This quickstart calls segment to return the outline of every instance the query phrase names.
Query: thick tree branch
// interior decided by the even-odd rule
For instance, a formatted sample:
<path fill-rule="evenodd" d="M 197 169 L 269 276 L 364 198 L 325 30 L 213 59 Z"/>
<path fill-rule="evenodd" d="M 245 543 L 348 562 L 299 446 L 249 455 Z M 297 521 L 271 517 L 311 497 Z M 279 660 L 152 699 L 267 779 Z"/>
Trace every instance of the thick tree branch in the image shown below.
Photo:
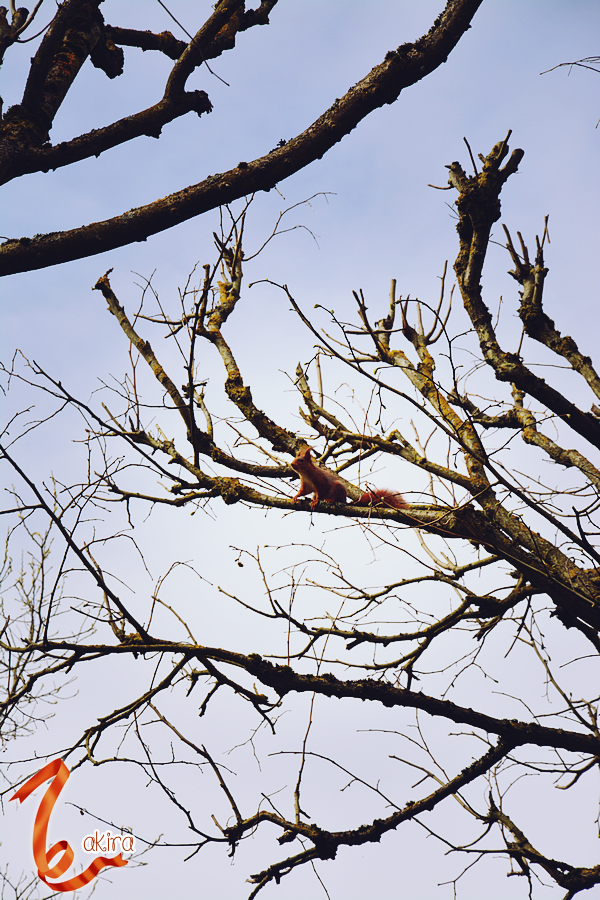
<path fill-rule="evenodd" d="M 64 45 L 58 52 L 55 66 L 61 87 L 52 86 L 52 70 L 43 82 L 43 65 L 31 66 L 36 78 L 30 76 L 22 104 L 11 108 L 1 128 L 0 184 L 25 174 L 59 168 L 103 152 L 142 135 L 159 138 L 163 125 L 192 111 L 200 115 L 211 111 L 212 105 L 205 91 L 184 92 L 187 77 L 206 59 L 213 57 L 234 46 L 239 17 L 237 16 L 242 0 L 228 0 L 220 4 L 181 54 L 168 78 L 163 98 L 154 106 L 104 127 L 51 147 L 41 145 L 47 138 L 54 115 L 88 54 L 93 64 L 105 70 L 110 78 L 121 74 L 123 66 L 122 51 L 115 48 L 105 29 L 103 19 L 97 10 L 87 10 L 87 17 L 76 18 L 64 37 Z M 41 120 L 34 101 L 42 89 L 45 115 Z M 31 125 L 37 124 L 38 140 L 31 140 Z M 70 51 L 71 44 L 77 49 L 76 53 Z M 49 54 L 45 52 L 41 56 L 44 61 Z M 115 64 L 110 61 L 120 54 Z M 234 21 L 235 27 L 228 29 Z"/>
<path fill-rule="evenodd" d="M 421 80 L 443 63 L 468 27 L 482 0 L 449 0 L 446 8 L 426 35 L 413 44 L 406 44 L 387 54 L 386 59 L 338 100 L 306 130 L 285 145 L 249 163 L 243 163 L 225 173 L 214 175 L 167 197 L 108 220 L 71 230 L 33 238 L 12 239 L 0 245 L 0 276 L 40 268 L 95 254 L 147 238 L 200 214 L 257 191 L 268 190 L 323 155 L 373 110 L 395 101 L 403 89 Z"/>
<path fill-rule="evenodd" d="M 216 647 L 153 639 L 146 641 L 138 636 L 134 643 L 115 645 L 90 644 L 85 647 L 66 641 L 49 641 L 42 647 L 30 646 L 29 650 L 71 651 L 95 658 L 98 654 L 149 653 L 182 654 L 183 662 L 177 663 L 177 670 L 191 658 L 197 658 L 203 665 L 208 661 L 224 663 L 245 671 L 282 697 L 292 692 L 304 693 L 313 692 L 326 697 L 368 700 L 389 708 L 417 709 L 430 715 L 479 729 L 487 734 L 496 734 L 513 749 L 519 746 L 532 745 L 540 747 L 560 748 L 570 752 L 596 756 L 600 755 L 600 739 L 590 726 L 591 733 L 555 728 L 521 720 L 500 718 L 423 693 L 396 687 L 388 682 L 370 679 L 356 680 L 342 680 L 331 674 L 313 675 L 296 672 L 290 666 L 273 664 L 257 654 L 245 654 Z M 261 704 L 271 707 L 272 703 L 263 695 L 254 694 Z M 244 687 L 238 686 L 242 694 L 248 693 Z"/>

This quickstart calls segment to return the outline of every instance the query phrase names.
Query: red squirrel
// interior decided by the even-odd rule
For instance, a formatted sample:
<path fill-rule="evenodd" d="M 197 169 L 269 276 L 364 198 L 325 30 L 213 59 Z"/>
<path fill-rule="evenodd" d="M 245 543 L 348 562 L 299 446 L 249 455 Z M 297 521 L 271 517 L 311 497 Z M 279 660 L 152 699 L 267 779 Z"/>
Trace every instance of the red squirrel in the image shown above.
<path fill-rule="evenodd" d="M 336 474 L 328 469 L 315 465 L 312 459 L 310 447 L 305 447 L 289 465 L 300 475 L 300 487 L 293 499 L 296 500 L 313 492 L 311 507 L 312 511 L 320 501 L 338 503 L 345 503 L 347 498 L 347 491 L 345 486 Z M 360 499 L 351 501 L 356 505 L 366 506 L 375 505 L 387 506 L 396 509 L 405 509 L 408 505 L 399 492 L 383 489 L 363 493 Z"/>

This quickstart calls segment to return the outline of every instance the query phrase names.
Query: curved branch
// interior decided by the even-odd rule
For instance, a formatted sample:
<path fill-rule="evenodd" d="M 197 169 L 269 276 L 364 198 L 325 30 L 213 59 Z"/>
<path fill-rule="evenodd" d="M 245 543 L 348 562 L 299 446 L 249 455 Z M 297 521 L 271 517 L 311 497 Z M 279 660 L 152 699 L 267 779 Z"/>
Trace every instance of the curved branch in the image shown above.
<path fill-rule="evenodd" d="M 502 719 L 422 693 L 396 687 L 382 681 L 364 680 L 340 680 L 331 674 L 319 675 L 306 675 L 295 672 L 288 666 L 275 665 L 265 660 L 257 654 L 246 656 L 215 649 L 199 654 L 200 659 L 208 656 L 242 666 L 250 675 L 259 679 L 263 685 L 270 686 L 281 696 L 293 691 L 305 692 L 310 691 L 327 697 L 350 698 L 375 701 L 389 708 L 400 707 L 419 709 L 433 716 L 441 717 L 459 724 L 465 724 L 498 736 L 513 747 L 531 744 L 542 747 L 548 746 L 597 756 L 600 751 L 600 741 L 596 735 L 543 726 L 533 722 L 525 722 L 514 719 Z"/>
<path fill-rule="evenodd" d="M 142 135 L 158 138 L 164 125 L 192 111 L 200 115 L 211 111 L 212 105 L 205 91 L 184 92 L 185 83 L 191 72 L 205 60 L 220 55 L 224 50 L 235 46 L 240 0 L 229 0 L 217 8 L 180 55 L 169 76 L 163 98 L 153 106 L 101 128 L 54 146 L 40 146 L 40 141 L 47 138 L 50 125 L 59 106 L 89 52 L 93 64 L 104 69 L 110 78 L 122 74 L 123 52 L 115 47 L 105 30 L 103 20 L 96 9 L 94 16 L 76 20 L 64 36 L 63 46 L 56 50 L 49 73 L 45 73 L 36 56 L 21 106 L 12 107 L 3 129 L 4 135 L 0 184 L 25 174 L 64 167 L 103 152 Z M 31 127 L 38 132 L 37 141 L 31 133 Z M 77 48 L 76 54 L 70 51 L 71 44 Z"/>
<path fill-rule="evenodd" d="M 137 639 L 116 645 L 95 644 L 84 647 L 70 641 L 48 641 L 43 644 L 28 644 L 29 651 L 38 650 L 72 652 L 94 659 L 100 654 L 111 655 L 155 653 L 181 656 L 183 661 L 176 664 L 176 671 L 195 657 L 205 666 L 208 660 L 237 667 L 276 692 L 281 699 L 290 692 L 315 693 L 326 697 L 368 700 L 389 708 L 403 708 L 420 710 L 430 715 L 481 730 L 487 734 L 495 734 L 512 749 L 528 745 L 560 749 L 597 757 L 600 753 L 600 740 L 596 734 L 541 725 L 536 722 L 501 718 L 417 691 L 397 687 L 384 681 L 368 679 L 356 680 L 339 679 L 334 674 L 313 675 L 296 672 L 290 666 L 271 663 L 256 653 L 246 654 L 217 647 L 150 638 L 146 640 L 138 635 Z M 252 693 L 232 679 L 227 679 L 227 683 L 259 706 L 272 708 L 272 704 L 264 694 Z M 117 711 L 120 717 L 130 704 Z"/>
<path fill-rule="evenodd" d="M 196 216 L 256 191 L 266 191 L 322 156 L 354 128 L 372 111 L 384 105 L 393 103 L 403 89 L 421 80 L 444 62 L 467 29 L 482 0 L 449 0 L 445 9 L 427 34 L 414 43 L 406 44 L 387 54 L 386 58 L 302 133 L 285 145 L 249 163 L 243 163 L 225 173 L 210 176 L 201 182 L 149 204 L 113 218 L 68 231 L 53 233 L 35 238 L 12 239 L 0 245 L 0 275 L 42 268 L 107 251 L 149 237 Z"/>
<path fill-rule="evenodd" d="M 254 827 L 262 820 L 270 821 L 288 827 L 290 834 L 308 838 L 314 842 L 314 847 L 305 850 L 292 857 L 275 864 L 248 879 L 252 883 L 258 884 L 259 888 L 249 896 L 254 897 L 262 887 L 272 880 L 279 882 L 280 878 L 299 865 L 313 859 L 334 859 L 340 846 L 358 846 L 372 842 L 379 842 L 383 834 L 398 827 L 403 822 L 413 819 L 420 813 L 433 810 L 446 797 L 454 795 L 462 788 L 487 772 L 505 756 L 512 748 L 509 741 L 500 740 L 496 746 L 491 747 L 487 753 L 462 770 L 459 774 L 421 800 L 407 802 L 403 808 L 396 811 L 385 819 L 376 819 L 369 825 L 341 832 L 324 831 L 313 825 L 308 826 L 296 823 L 282 823 L 280 818 L 269 812 L 262 812 L 246 822 L 240 823 L 227 831 L 231 840 L 237 839 L 239 834 Z"/>

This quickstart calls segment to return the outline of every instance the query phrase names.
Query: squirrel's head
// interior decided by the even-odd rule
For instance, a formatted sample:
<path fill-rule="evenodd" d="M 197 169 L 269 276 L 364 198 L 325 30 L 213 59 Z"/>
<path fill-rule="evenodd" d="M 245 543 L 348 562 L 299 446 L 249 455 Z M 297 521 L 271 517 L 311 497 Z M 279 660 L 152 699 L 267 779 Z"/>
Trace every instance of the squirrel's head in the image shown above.
<path fill-rule="evenodd" d="M 305 447 L 299 452 L 297 456 L 290 464 L 292 468 L 296 469 L 306 462 L 310 463 L 312 462 L 311 453 L 311 447 Z"/>

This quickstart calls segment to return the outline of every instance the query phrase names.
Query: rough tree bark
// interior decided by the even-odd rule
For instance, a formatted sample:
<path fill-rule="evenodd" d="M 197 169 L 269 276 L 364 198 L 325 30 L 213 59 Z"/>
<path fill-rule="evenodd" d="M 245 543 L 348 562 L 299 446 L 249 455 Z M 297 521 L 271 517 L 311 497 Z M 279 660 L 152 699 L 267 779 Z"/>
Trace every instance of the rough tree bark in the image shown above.
<path fill-rule="evenodd" d="M 258 25 L 266 25 L 277 0 L 263 0 L 257 8 L 246 10 L 243 0 L 222 0 L 188 45 L 166 32 L 159 35 L 106 25 L 99 8 L 101 0 L 64 0 L 34 57 L 21 103 L 8 109 L 0 126 L 0 185 L 31 172 L 45 172 L 95 156 L 142 135 L 158 138 L 164 125 L 192 111 L 201 116 L 212 111 L 210 99 L 204 91 L 185 92 L 186 79 L 204 62 L 234 48 L 238 34 Z M 320 157 L 356 127 L 371 111 L 395 101 L 402 90 L 423 79 L 445 61 L 469 26 L 482 0 L 450 0 L 425 36 L 387 53 L 386 58 L 326 110 L 317 120 L 290 141 L 251 161 L 241 161 L 234 169 L 209 176 L 170 195 L 102 221 L 71 230 L 10 239 L 0 245 L 0 276 L 63 263 L 143 240 L 198 215 L 255 192 L 268 190 Z M 87 57 L 110 78 L 124 77 L 124 55 L 120 45 L 160 52 L 175 60 L 162 99 L 150 108 L 55 146 L 49 142 L 53 120 Z M 22 10 L 16 11 L 11 25 L 0 21 L 4 50 L 11 46 L 23 32 Z"/>

